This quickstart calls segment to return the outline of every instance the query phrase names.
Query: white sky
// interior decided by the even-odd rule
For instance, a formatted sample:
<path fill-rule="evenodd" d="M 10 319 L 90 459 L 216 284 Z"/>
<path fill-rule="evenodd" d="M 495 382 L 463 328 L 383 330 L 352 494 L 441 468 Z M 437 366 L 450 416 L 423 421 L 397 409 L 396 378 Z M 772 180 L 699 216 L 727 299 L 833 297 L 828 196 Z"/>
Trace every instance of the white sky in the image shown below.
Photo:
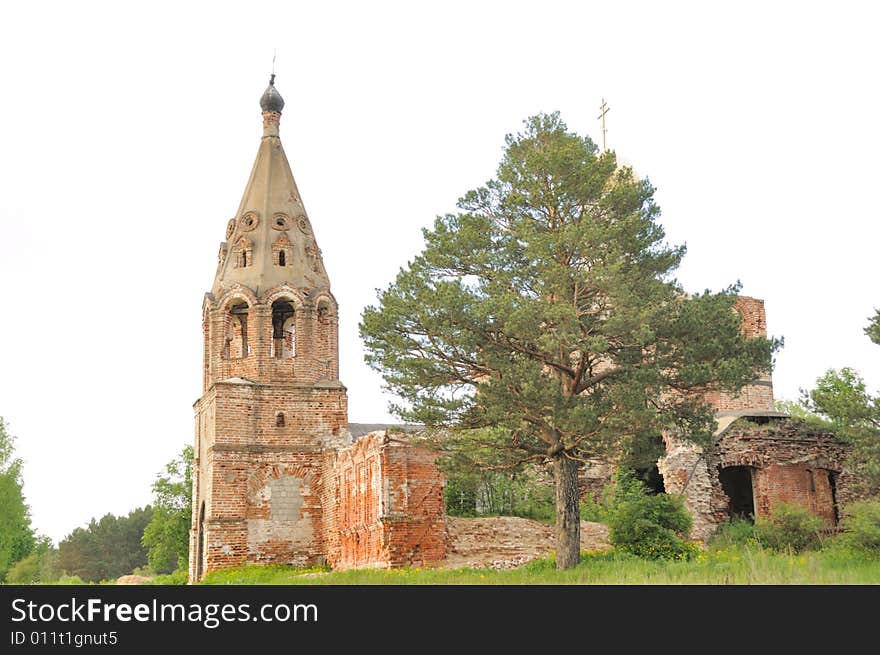
<path fill-rule="evenodd" d="M 766 299 L 769 331 L 786 339 L 774 375 L 777 397 L 793 398 L 828 367 L 856 366 L 875 391 L 880 385 L 880 351 L 861 332 L 880 299 L 876 273 L 880 232 L 876 197 L 880 132 L 878 9 L 869 3 L 695 2 L 452 2 L 432 3 L 221 3 L 22 2 L 5 4 L 0 17 L 0 279 L 4 288 L 0 333 L 0 412 L 18 438 L 17 452 L 25 461 L 25 492 L 36 529 L 58 540 L 93 517 L 149 503 L 153 477 L 192 437 L 192 404 L 201 392 L 200 301 L 212 282 L 219 243 L 240 199 L 261 135 L 259 101 L 277 47 L 277 86 L 286 101 L 280 132 L 341 307 L 341 378 L 348 387 L 352 422 L 390 421 L 379 377 L 365 366 L 357 328 L 361 311 L 421 247 L 421 228 L 495 173 L 506 133 L 517 131 L 530 114 L 559 110 L 570 127 L 599 141 L 598 104 L 608 99 L 608 145 L 654 183 L 669 241 L 689 245 L 680 278 L 688 290 L 718 289 L 740 278 L 744 293 Z"/>

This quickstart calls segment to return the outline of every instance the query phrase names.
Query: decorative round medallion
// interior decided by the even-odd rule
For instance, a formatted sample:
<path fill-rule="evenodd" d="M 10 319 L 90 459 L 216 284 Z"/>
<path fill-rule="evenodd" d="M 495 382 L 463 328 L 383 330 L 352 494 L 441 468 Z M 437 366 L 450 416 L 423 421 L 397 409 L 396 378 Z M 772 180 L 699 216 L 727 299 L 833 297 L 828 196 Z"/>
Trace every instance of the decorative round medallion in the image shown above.
<path fill-rule="evenodd" d="M 304 233 L 308 234 L 309 230 L 308 227 L 308 223 L 305 216 L 298 216 L 296 219 L 298 228 Z"/>
<path fill-rule="evenodd" d="M 235 230 L 236 226 L 236 219 L 234 218 L 229 220 L 226 231 L 226 238 L 229 239 L 233 234 Z"/>
<path fill-rule="evenodd" d="M 258 226 L 259 222 L 259 218 L 257 213 L 253 211 L 249 211 L 242 216 L 241 222 L 243 231 L 248 232 L 254 230 Z"/>
<path fill-rule="evenodd" d="M 272 222 L 272 227 L 277 230 L 284 231 L 288 230 L 291 226 L 289 218 L 285 214 L 281 213 L 277 213 L 273 215 Z"/>

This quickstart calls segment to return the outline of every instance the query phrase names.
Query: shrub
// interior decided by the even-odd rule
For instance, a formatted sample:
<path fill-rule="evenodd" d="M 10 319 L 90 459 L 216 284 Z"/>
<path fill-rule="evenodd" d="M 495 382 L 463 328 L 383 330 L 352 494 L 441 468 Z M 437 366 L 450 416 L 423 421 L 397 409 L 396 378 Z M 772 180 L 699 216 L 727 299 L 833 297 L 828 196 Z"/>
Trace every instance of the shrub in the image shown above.
<path fill-rule="evenodd" d="M 843 517 L 841 521 L 843 533 L 837 538 L 841 544 L 855 550 L 875 554 L 880 554 L 880 501 L 871 500 L 853 502 L 845 506 L 842 511 Z"/>
<path fill-rule="evenodd" d="M 611 482 L 604 486 L 598 501 L 589 496 L 580 501 L 580 516 L 582 520 L 598 522 L 608 524 L 616 508 L 627 500 L 635 500 L 648 495 L 648 491 L 643 481 L 639 479 L 631 469 L 621 467 L 616 470 L 612 477 Z"/>
<path fill-rule="evenodd" d="M 764 546 L 777 551 L 787 551 L 800 552 L 806 550 L 818 549 L 821 544 L 820 534 L 824 526 L 822 519 L 813 515 L 804 507 L 795 503 L 780 503 L 772 509 L 769 517 L 758 517 L 755 526 L 755 531 L 759 542 Z"/>
<path fill-rule="evenodd" d="M 39 582 L 40 575 L 40 553 L 32 552 L 31 554 L 15 563 L 9 570 L 6 577 L 6 583 L 16 585 L 27 585 Z"/>
<path fill-rule="evenodd" d="M 154 576 L 149 584 L 152 585 L 186 585 L 188 580 L 188 571 L 183 568 L 179 568 L 170 574 L 158 575 Z"/>
<path fill-rule="evenodd" d="M 692 525 L 692 520 L 680 497 L 666 494 L 646 495 L 643 485 L 633 485 L 623 476 L 618 480 L 609 514 L 609 540 L 615 547 L 638 556 L 651 559 L 688 559 L 697 552 L 697 547 L 686 539 Z"/>
<path fill-rule="evenodd" d="M 751 521 L 743 518 L 732 518 L 729 522 L 722 524 L 715 532 L 710 541 L 710 545 L 716 549 L 726 549 L 732 546 L 754 545 L 757 541 L 755 526 Z"/>
<path fill-rule="evenodd" d="M 61 585 L 82 585 L 86 584 L 79 576 L 75 575 L 71 575 L 63 574 L 54 584 Z"/>
<path fill-rule="evenodd" d="M 609 514 L 608 507 L 602 503 L 601 499 L 597 502 L 592 496 L 588 495 L 580 501 L 579 510 L 581 520 L 594 522 L 605 523 L 609 520 Z"/>
<path fill-rule="evenodd" d="M 57 569 L 57 551 L 51 544 L 47 537 L 40 537 L 34 551 L 11 567 L 7 575 L 6 582 L 10 584 L 53 584 L 58 578 L 60 573 Z"/>

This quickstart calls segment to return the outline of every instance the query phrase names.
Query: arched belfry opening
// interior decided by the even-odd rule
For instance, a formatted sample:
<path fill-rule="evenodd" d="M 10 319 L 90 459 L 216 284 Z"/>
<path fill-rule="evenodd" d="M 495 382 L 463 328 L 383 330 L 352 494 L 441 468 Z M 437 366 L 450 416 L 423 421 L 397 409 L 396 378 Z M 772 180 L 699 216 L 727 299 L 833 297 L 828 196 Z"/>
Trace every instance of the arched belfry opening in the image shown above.
<path fill-rule="evenodd" d="M 244 302 L 240 302 L 233 305 L 229 310 L 227 325 L 227 332 L 225 338 L 224 357 L 227 359 L 235 359 L 247 357 L 250 351 L 249 349 L 247 331 L 248 305 Z"/>
<path fill-rule="evenodd" d="M 273 357 L 280 359 L 288 359 L 296 356 L 296 319 L 294 307 L 289 300 L 277 300 L 272 304 L 273 348 Z"/>

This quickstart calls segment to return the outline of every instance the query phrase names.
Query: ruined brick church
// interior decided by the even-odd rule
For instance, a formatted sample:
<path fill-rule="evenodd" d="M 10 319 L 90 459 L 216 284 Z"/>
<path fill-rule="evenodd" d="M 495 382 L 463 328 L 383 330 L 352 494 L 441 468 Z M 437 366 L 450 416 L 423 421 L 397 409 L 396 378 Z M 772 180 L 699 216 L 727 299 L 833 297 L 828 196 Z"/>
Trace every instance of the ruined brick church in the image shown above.
<path fill-rule="evenodd" d="M 279 127 L 284 101 L 274 85 L 274 74 L 261 99 L 263 137 L 237 213 L 227 224 L 213 285 L 203 300 L 203 395 L 195 404 L 195 436 L 189 578 L 195 582 L 209 571 L 245 563 L 328 564 L 334 568 L 420 566 L 441 562 L 446 556 L 447 538 L 443 480 L 432 454 L 396 439 L 385 427 L 348 424 L 346 388 L 339 379 L 337 306 L 311 224 L 281 144 Z M 656 466 L 666 491 L 683 494 L 695 521 L 694 536 L 704 538 L 730 515 L 760 515 L 778 501 L 797 500 L 833 524 L 838 500 L 848 494 L 848 477 L 843 465 L 845 449 L 829 435 L 812 432 L 775 411 L 769 374 L 734 397 L 719 395 L 711 399 L 717 409 L 719 429 L 714 446 L 704 450 L 667 436 L 666 453 Z M 743 297 L 738 304 L 747 334 L 766 334 L 763 302 Z M 599 463 L 582 472 L 585 494 L 608 481 L 611 466 Z"/>
<path fill-rule="evenodd" d="M 193 510 L 190 537 L 190 581 L 198 580 L 208 571 L 245 563 L 330 564 L 333 568 L 414 565 L 442 560 L 445 555 L 445 518 L 442 480 L 431 455 L 393 439 L 384 431 L 375 429 L 352 445 L 352 438 L 370 429 L 348 424 L 346 389 L 339 379 L 337 305 L 314 233 L 278 135 L 284 101 L 274 85 L 274 75 L 260 101 L 264 133 L 236 216 L 228 222 L 213 285 L 203 302 L 203 395 L 195 404 L 195 459 L 193 469 Z"/>

